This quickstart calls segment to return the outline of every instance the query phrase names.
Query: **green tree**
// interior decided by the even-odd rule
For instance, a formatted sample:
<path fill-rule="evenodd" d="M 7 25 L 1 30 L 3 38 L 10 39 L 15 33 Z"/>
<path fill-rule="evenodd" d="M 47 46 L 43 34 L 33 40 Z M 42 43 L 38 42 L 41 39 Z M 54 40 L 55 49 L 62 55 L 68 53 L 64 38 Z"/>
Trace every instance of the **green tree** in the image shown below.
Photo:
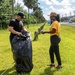
<path fill-rule="evenodd" d="M 34 7 L 33 10 L 34 15 L 37 17 L 38 23 L 44 22 L 45 20 L 44 16 L 43 18 L 43 13 L 41 8 L 37 6 L 38 7 Z"/>
<path fill-rule="evenodd" d="M 15 0 L 12 0 L 12 20 L 14 17 L 14 4 Z"/>
<path fill-rule="evenodd" d="M 28 7 L 28 19 L 30 22 L 29 15 L 29 9 L 31 9 L 35 7 L 33 6 L 37 6 L 36 5 L 38 1 L 39 0 L 23 0 L 25 5 Z M 29 25 L 28 26 L 29 28 Z"/>
<path fill-rule="evenodd" d="M 32 7 L 32 0 L 23 0 L 25 5 L 28 7 L 28 21 L 29 19 L 29 9 L 32 9 L 33 5 Z M 28 27 L 29 29 L 29 24 Z"/>
<path fill-rule="evenodd" d="M 10 21 L 11 11 L 11 0 L 0 0 L 0 28 L 2 29 L 7 27 L 8 23 L 9 19 Z"/>

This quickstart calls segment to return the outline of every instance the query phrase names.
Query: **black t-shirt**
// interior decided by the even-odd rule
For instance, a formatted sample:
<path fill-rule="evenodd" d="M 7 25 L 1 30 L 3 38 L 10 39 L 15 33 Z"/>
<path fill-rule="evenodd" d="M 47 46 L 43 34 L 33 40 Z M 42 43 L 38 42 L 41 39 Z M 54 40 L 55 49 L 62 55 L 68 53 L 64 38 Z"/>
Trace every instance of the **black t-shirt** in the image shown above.
<path fill-rule="evenodd" d="M 15 31 L 21 32 L 22 28 L 23 28 L 23 24 L 22 21 L 18 21 L 17 19 L 14 19 L 10 21 L 9 26 L 12 26 Z M 14 39 L 12 38 L 16 35 L 12 33 L 10 35 L 11 40 L 12 39 Z"/>

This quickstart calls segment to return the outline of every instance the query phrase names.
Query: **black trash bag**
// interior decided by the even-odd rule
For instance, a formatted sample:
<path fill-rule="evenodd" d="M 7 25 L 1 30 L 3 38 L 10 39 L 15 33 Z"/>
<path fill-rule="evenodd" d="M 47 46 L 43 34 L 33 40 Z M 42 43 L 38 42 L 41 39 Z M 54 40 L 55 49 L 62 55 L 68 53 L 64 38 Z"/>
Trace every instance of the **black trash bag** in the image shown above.
<path fill-rule="evenodd" d="M 18 73 L 27 72 L 31 72 L 32 68 L 33 70 L 32 56 L 32 43 L 31 39 L 30 34 L 29 32 L 22 32 L 22 35 L 18 36 L 15 36 L 12 41 L 13 52 L 15 59 L 14 59 L 16 63 L 16 69 Z"/>

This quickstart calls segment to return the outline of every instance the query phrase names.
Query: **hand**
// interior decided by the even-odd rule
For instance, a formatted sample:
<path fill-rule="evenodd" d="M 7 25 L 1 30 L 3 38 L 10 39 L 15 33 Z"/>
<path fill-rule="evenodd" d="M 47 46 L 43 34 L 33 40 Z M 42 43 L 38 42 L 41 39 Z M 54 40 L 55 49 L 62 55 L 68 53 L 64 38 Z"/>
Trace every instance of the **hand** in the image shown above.
<path fill-rule="evenodd" d="M 45 32 L 43 31 L 40 32 L 43 34 L 45 34 Z"/>
<path fill-rule="evenodd" d="M 21 32 L 17 32 L 17 34 L 19 37 L 22 33 Z"/>

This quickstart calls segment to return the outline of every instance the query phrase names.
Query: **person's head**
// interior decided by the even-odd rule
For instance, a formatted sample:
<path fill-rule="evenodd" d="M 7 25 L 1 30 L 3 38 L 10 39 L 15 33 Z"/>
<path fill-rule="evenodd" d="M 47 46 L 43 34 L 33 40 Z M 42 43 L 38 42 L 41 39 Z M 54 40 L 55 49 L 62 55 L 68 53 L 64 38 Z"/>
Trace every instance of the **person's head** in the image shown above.
<path fill-rule="evenodd" d="M 51 23 L 52 25 L 53 21 L 58 20 L 56 21 L 60 22 L 60 15 L 54 12 L 51 12 L 50 15 L 47 15 L 50 17 Z"/>
<path fill-rule="evenodd" d="M 17 15 L 17 20 L 22 21 L 24 17 L 24 14 L 21 12 L 20 11 Z"/>
<path fill-rule="evenodd" d="M 52 12 L 51 11 L 50 16 L 51 21 L 55 21 L 57 16 L 58 15 L 54 12 Z"/>

